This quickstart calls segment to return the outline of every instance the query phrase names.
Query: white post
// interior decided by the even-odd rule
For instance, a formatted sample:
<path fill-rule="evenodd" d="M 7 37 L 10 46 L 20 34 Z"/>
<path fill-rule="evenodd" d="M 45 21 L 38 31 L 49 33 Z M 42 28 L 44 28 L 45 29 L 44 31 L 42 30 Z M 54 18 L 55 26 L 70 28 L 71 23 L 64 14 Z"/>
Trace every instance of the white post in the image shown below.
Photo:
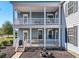
<path fill-rule="evenodd" d="M 46 25 L 46 7 L 44 7 L 44 25 Z"/>
<path fill-rule="evenodd" d="M 31 27 L 32 23 L 31 22 L 32 18 L 32 14 L 31 13 L 32 13 L 31 8 L 30 6 L 30 45 L 31 45 L 32 35 L 32 28 Z"/>
<path fill-rule="evenodd" d="M 13 9 L 13 27 L 14 29 L 15 21 L 15 9 Z"/>
<path fill-rule="evenodd" d="M 14 28 L 15 22 L 15 10 L 13 8 L 13 37 L 14 39 L 13 43 L 13 47 L 15 47 L 15 32 Z"/>
<path fill-rule="evenodd" d="M 44 28 L 44 48 L 46 48 L 46 28 Z"/>
<path fill-rule="evenodd" d="M 61 33 L 61 5 L 59 5 L 59 47 L 61 47 L 61 37 L 60 39 Z"/>
<path fill-rule="evenodd" d="M 55 31 L 55 43 L 56 41 L 56 29 Z"/>
<path fill-rule="evenodd" d="M 18 13 L 20 11 L 13 9 L 13 23 L 15 24 L 19 24 Z"/>
<path fill-rule="evenodd" d="M 31 46 L 32 34 L 32 28 L 30 28 L 30 44 Z"/>
<path fill-rule="evenodd" d="M 13 42 L 13 46 L 14 48 L 16 43 L 14 42 L 16 41 L 15 36 L 15 31 L 13 27 L 13 36 L 14 40 Z"/>
<path fill-rule="evenodd" d="M 44 48 L 46 48 L 46 27 L 45 29 L 46 23 L 46 7 L 44 7 Z"/>
<path fill-rule="evenodd" d="M 19 31 L 20 33 L 19 29 L 17 29 L 17 33 L 18 43 L 18 48 L 19 46 L 20 35 Z"/>
<path fill-rule="evenodd" d="M 55 14 L 55 25 L 56 23 L 56 12 Z"/>
<path fill-rule="evenodd" d="M 32 19 L 32 15 L 31 6 L 30 8 L 30 26 L 31 24 Z"/>

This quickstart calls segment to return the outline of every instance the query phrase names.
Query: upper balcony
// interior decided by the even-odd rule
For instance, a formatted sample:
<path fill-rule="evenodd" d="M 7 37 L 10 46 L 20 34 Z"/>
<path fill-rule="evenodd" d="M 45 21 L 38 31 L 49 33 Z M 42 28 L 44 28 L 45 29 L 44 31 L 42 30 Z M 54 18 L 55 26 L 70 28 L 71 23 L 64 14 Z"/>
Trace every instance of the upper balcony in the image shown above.
<path fill-rule="evenodd" d="M 14 21 L 13 21 L 15 25 L 27 25 L 25 26 L 30 25 L 59 25 L 60 23 L 60 5 L 56 5 L 58 4 L 54 5 L 56 4 L 52 5 L 48 6 L 49 5 L 40 5 L 42 6 L 38 5 L 33 5 L 35 4 L 31 5 L 17 4 L 14 6 Z"/>
<path fill-rule="evenodd" d="M 31 18 L 31 22 L 29 17 L 28 19 L 19 18 L 16 20 L 15 20 L 14 24 L 17 25 L 44 25 L 44 18 Z M 58 25 L 59 23 L 58 18 L 46 18 L 46 23 L 45 21 L 46 25 Z"/>

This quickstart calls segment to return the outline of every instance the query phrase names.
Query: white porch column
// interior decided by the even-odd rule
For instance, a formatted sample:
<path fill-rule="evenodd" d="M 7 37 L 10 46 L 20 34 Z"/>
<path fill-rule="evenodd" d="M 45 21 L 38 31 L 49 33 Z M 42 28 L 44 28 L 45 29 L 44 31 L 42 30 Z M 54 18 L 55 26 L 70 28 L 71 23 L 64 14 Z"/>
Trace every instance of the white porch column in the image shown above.
<path fill-rule="evenodd" d="M 44 48 L 46 48 L 46 26 L 45 28 L 46 24 L 46 7 L 44 7 Z"/>
<path fill-rule="evenodd" d="M 61 5 L 59 5 L 59 47 L 61 47 Z"/>
<path fill-rule="evenodd" d="M 44 7 L 44 25 L 46 25 L 46 7 Z"/>
<path fill-rule="evenodd" d="M 31 22 L 32 18 L 32 14 L 31 7 L 30 8 L 30 44 L 31 46 L 32 34 L 32 28 L 31 27 L 32 23 Z"/>
<path fill-rule="evenodd" d="M 31 46 L 32 34 L 32 28 L 30 28 L 30 44 Z"/>
<path fill-rule="evenodd" d="M 14 48 L 16 43 L 15 42 L 16 39 L 15 38 L 15 29 L 13 27 L 13 40 L 14 38 L 13 42 L 13 46 Z"/>
<path fill-rule="evenodd" d="M 46 28 L 44 28 L 44 48 L 46 48 Z"/>
<path fill-rule="evenodd" d="M 16 25 L 20 23 L 19 22 L 18 15 L 19 11 L 15 9 L 13 9 L 13 25 L 16 24 Z"/>
<path fill-rule="evenodd" d="M 56 23 L 56 15 L 57 11 L 55 14 L 55 25 Z"/>
<path fill-rule="evenodd" d="M 57 30 L 55 30 L 55 43 L 57 39 L 56 38 L 56 34 Z"/>
<path fill-rule="evenodd" d="M 17 10 L 13 9 L 13 37 L 14 41 L 13 42 L 13 47 L 15 47 L 15 43 L 16 45 L 15 41 L 16 37 L 15 39 L 15 26 L 14 28 L 15 24 L 15 14 L 16 12 L 15 11 Z"/>

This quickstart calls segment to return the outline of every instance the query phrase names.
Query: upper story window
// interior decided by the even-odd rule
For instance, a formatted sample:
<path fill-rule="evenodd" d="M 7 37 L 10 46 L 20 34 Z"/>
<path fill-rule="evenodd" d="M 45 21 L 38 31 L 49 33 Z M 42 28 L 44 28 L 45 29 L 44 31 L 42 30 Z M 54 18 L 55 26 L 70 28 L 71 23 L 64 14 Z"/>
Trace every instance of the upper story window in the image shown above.
<path fill-rule="evenodd" d="M 66 11 L 65 9 L 66 16 L 67 16 L 78 11 L 78 1 L 72 1 L 68 2 L 65 6 Z"/>
<path fill-rule="evenodd" d="M 73 9 L 74 5 L 73 7 L 73 1 L 70 1 L 68 4 L 68 14 L 69 16 L 72 12 L 73 14 Z"/>

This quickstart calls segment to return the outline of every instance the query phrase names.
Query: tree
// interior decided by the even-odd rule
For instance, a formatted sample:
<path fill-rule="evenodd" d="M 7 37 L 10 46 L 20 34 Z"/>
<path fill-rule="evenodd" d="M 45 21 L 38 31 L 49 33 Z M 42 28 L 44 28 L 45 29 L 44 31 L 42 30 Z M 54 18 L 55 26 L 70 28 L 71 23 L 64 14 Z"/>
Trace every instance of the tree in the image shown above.
<path fill-rule="evenodd" d="M 4 24 L 2 26 L 2 28 L 3 34 L 7 34 L 9 36 L 11 34 L 13 34 L 13 30 L 12 25 L 9 21 L 8 21 L 4 22 Z"/>

